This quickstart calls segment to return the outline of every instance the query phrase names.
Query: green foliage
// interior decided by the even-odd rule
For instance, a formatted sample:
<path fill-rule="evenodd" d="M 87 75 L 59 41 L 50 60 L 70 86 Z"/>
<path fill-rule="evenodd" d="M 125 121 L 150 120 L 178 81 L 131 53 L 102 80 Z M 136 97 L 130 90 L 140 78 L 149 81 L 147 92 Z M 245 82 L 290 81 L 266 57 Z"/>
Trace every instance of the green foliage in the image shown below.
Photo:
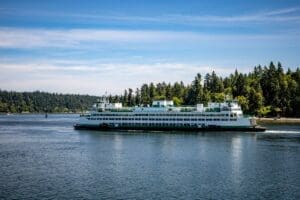
<path fill-rule="evenodd" d="M 222 93 L 211 93 L 211 100 L 214 102 L 218 102 L 219 103 L 224 102 L 225 98 L 225 93 L 224 93 L 220 92 Z"/>
<path fill-rule="evenodd" d="M 174 103 L 175 106 L 179 106 L 182 105 L 183 101 L 182 99 L 177 97 L 173 97 L 173 99 L 172 99 Z"/>
<path fill-rule="evenodd" d="M 194 80 L 190 89 L 189 90 L 188 95 L 189 93 L 188 100 L 189 100 L 189 104 L 196 104 L 202 102 L 203 93 L 203 89 L 201 81 L 202 81 L 201 76 L 202 75 L 198 73 Z"/>
<path fill-rule="evenodd" d="M 237 96 L 237 98 L 238 102 L 242 109 L 243 110 L 248 110 L 249 108 L 249 103 L 248 99 L 244 96 L 240 95 L 242 96 Z"/>
<path fill-rule="evenodd" d="M 125 89 L 123 95 L 108 96 L 110 102 L 122 102 L 124 106 L 146 105 L 151 104 L 153 100 L 173 100 L 175 105 L 194 105 L 198 103 L 203 103 L 206 105 L 209 101 L 222 102 L 229 96 L 238 100 L 243 109 L 246 114 L 252 114 L 262 116 L 275 116 L 300 117 L 300 70 L 298 67 L 295 71 L 289 70 L 285 73 L 280 62 L 275 65 L 272 61 L 268 66 L 263 67 L 259 65 L 254 67 L 253 71 L 247 74 L 241 74 L 238 70 L 226 77 L 220 77 L 215 72 L 207 73 L 203 79 L 200 73 L 197 74 L 191 84 L 186 85 L 182 82 L 175 82 L 174 84 L 162 82 L 158 83 L 143 84 L 140 88 L 136 88 L 135 93 L 131 88 Z M 86 110 L 96 101 L 97 97 L 85 95 L 70 95 L 54 94 L 42 92 L 34 92 L 30 93 L 26 92 L 21 93 L 15 92 L 0 91 L 0 112 L 76 112 Z"/>
<path fill-rule="evenodd" d="M 8 104 L 6 103 L 0 102 L 0 113 L 5 113 L 9 112 Z"/>
<path fill-rule="evenodd" d="M 263 97 L 261 91 L 258 91 L 253 88 L 250 88 L 248 96 L 248 112 L 251 114 L 258 114 L 259 110 L 263 105 Z"/>
<path fill-rule="evenodd" d="M 258 112 L 258 116 L 263 117 L 264 117 L 268 116 L 271 112 L 271 106 L 264 106 L 260 108 L 259 108 Z"/>
<path fill-rule="evenodd" d="M 96 101 L 98 97 L 94 96 L 84 95 L 71 95 L 65 94 L 67 95 L 53 93 L 39 92 L 40 91 L 32 92 L 15 92 L 1 91 L 0 89 L 0 112 L 5 113 L 12 112 L 10 113 L 34 112 L 81 112 L 90 109 L 90 106 Z"/>

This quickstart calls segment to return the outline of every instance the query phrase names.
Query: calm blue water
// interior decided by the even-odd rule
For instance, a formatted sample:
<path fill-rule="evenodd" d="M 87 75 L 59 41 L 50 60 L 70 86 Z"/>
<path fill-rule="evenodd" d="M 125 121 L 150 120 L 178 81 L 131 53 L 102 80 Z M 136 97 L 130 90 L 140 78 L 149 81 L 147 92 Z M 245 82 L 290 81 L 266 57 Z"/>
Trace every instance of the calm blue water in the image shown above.
<path fill-rule="evenodd" d="M 79 131 L 73 130 L 72 126 L 76 121 L 78 115 L 49 115 L 48 120 L 42 115 L 14 115 L 10 116 L 0 116 L 0 199 L 300 199 L 300 126 L 270 126 L 266 133 L 219 133 L 151 132 L 117 132 Z"/>

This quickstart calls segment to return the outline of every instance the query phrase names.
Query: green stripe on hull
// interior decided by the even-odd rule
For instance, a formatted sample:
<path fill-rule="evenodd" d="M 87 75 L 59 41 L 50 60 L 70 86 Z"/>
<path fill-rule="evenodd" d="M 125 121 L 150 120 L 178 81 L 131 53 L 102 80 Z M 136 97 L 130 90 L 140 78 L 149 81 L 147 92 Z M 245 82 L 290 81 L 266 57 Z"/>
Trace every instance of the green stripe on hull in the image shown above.
<path fill-rule="evenodd" d="M 190 126 L 163 126 L 159 125 L 155 126 L 135 125 L 134 126 L 130 125 L 121 125 L 117 126 L 105 124 L 97 125 L 77 124 L 73 127 L 76 129 L 86 129 L 107 130 L 153 130 L 157 131 L 174 130 L 198 131 L 265 131 L 266 129 L 262 127 L 242 126 L 211 126 L 199 127 L 194 125 Z"/>

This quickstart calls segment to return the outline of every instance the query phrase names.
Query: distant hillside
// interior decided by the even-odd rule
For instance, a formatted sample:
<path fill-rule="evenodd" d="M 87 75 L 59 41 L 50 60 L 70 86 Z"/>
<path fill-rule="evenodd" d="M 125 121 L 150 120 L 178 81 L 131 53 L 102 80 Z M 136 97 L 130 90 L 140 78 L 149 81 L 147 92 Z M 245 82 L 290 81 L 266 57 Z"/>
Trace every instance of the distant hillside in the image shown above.
<path fill-rule="evenodd" d="M 9 112 L 13 113 L 30 112 L 80 112 L 89 109 L 90 107 L 99 97 L 86 95 L 78 95 L 62 94 L 42 92 L 38 91 L 34 92 L 24 92 L 2 91 L 0 89 L 0 112 L 5 112 L 5 113 Z"/>
<path fill-rule="evenodd" d="M 275 65 L 272 61 L 268 66 L 255 66 L 252 71 L 247 74 L 243 74 L 236 71 L 226 77 L 220 77 L 214 72 L 205 74 L 204 78 L 199 72 L 195 77 L 192 83 L 186 85 L 182 82 L 176 82 L 172 84 L 167 82 L 143 84 L 141 87 L 134 90 L 131 88 L 125 89 L 122 95 L 108 96 L 110 102 L 122 102 L 124 106 L 146 105 L 151 103 L 154 99 L 164 99 L 173 100 L 176 105 L 194 105 L 198 103 L 206 103 L 210 101 L 217 102 L 223 102 L 228 95 L 238 100 L 243 110 L 247 114 L 262 116 L 275 116 L 300 117 L 300 68 L 297 68 L 293 71 L 289 69 L 285 72 L 280 62 Z M 56 94 L 41 92 L 14 92 L 0 91 L 0 112 L 42 112 L 46 111 L 51 112 L 77 112 L 88 109 L 96 101 L 98 97 L 85 95 L 72 95 Z"/>

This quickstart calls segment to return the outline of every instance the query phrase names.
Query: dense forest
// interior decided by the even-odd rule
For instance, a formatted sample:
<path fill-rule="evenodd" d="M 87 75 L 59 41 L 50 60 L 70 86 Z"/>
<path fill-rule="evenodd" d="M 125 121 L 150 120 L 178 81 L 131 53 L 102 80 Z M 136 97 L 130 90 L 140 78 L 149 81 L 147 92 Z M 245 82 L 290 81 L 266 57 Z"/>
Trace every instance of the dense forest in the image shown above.
<path fill-rule="evenodd" d="M 238 100 L 245 113 L 260 116 L 277 116 L 300 117 L 300 69 L 298 68 L 294 71 L 289 69 L 285 72 L 280 62 L 275 65 L 272 61 L 268 66 L 256 66 L 250 73 L 246 74 L 241 73 L 236 70 L 234 73 L 226 77 L 219 76 L 213 71 L 207 74 L 203 78 L 200 73 L 196 75 L 192 83 L 186 85 L 182 82 L 168 83 L 164 82 L 155 84 L 154 83 L 144 84 L 140 88 L 132 89 L 126 89 L 122 95 L 108 95 L 110 102 L 122 102 L 124 106 L 146 105 L 151 103 L 153 99 L 162 99 L 173 100 L 176 105 L 193 105 L 199 103 L 206 103 L 210 101 L 221 102 L 230 97 Z M 0 112 L 42 112 L 46 111 L 51 112 L 77 112 L 85 110 L 98 98 L 94 96 L 53 94 L 41 92 L 35 92 L 31 93 L 25 92 L 21 93 L 15 92 L 0 91 Z"/>
<path fill-rule="evenodd" d="M 77 95 L 63 94 L 40 92 L 41 91 L 31 92 L 16 92 L 0 91 L 0 113 L 6 113 L 10 112 L 10 113 L 33 112 L 58 112 L 56 113 L 65 112 L 81 112 L 89 109 L 94 102 L 96 102 L 99 97 L 86 95 Z"/>

